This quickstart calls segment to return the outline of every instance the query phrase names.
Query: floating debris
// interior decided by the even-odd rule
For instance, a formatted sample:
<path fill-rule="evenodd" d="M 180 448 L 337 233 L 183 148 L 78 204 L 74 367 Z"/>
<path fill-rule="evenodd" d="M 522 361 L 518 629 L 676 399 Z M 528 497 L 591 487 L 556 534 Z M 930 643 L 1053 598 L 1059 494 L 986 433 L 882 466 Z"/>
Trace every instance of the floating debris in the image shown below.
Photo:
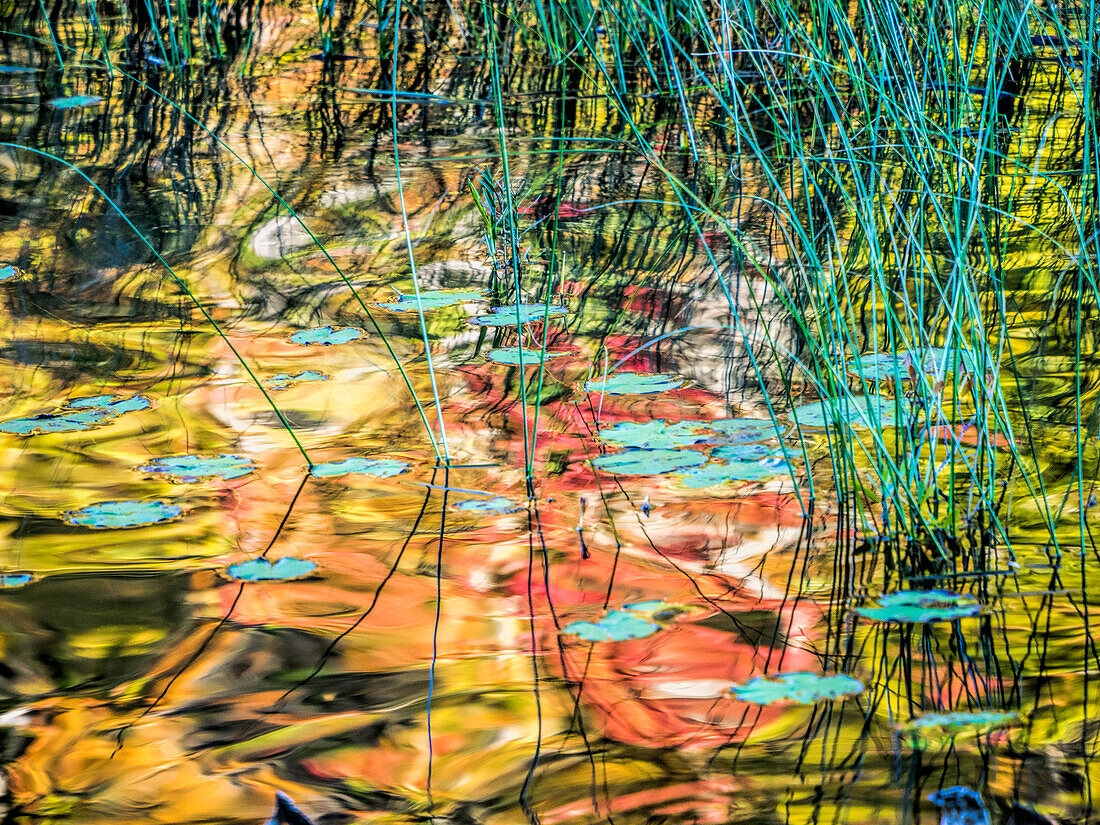
<path fill-rule="evenodd" d="M 521 349 L 516 347 L 498 348 L 485 353 L 485 358 L 495 363 L 519 366 L 522 351 L 523 366 L 537 366 L 543 358 L 541 349 Z M 547 351 L 544 356 L 546 360 L 564 356 L 570 353 L 552 352 Z"/>
<path fill-rule="evenodd" d="M 678 389 L 684 384 L 684 379 L 675 376 L 660 374 L 626 373 L 618 373 L 587 381 L 583 387 L 585 391 L 614 395 L 641 394 L 653 394 Z"/>
<path fill-rule="evenodd" d="M 182 516 L 183 510 L 182 506 L 159 500 L 151 501 L 113 501 L 97 503 L 63 514 L 63 519 L 70 524 L 97 529 L 132 528 L 152 525 L 172 521 Z"/>
<path fill-rule="evenodd" d="M 420 292 L 418 301 L 416 294 L 404 294 L 399 296 L 398 301 L 394 302 L 376 304 L 379 308 L 400 312 L 424 310 L 433 310 L 450 306 L 486 299 L 484 292 L 479 290 L 453 291 L 434 290 Z"/>
<path fill-rule="evenodd" d="M 70 432 L 89 430 L 112 422 L 123 414 L 152 408 L 152 400 L 140 395 L 124 398 L 114 395 L 100 395 L 89 397 L 70 399 L 66 404 L 54 412 L 30 417 L 13 419 L 0 423 L 0 432 L 27 436 L 37 434 Z"/>
<path fill-rule="evenodd" d="M 373 459 L 361 457 L 353 457 L 337 461 L 323 463 L 314 465 L 311 470 L 311 475 L 317 478 L 324 478 L 335 477 L 350 474 L 358 474 L 369 475 L 380 478 L 392 477 L 402 473 L 410 466 L 405 462 L 393 459 Z"/>
<path fill-rule="evenodd" d="M 978 615 L 982 606 L 973 597 L 942 590 L 929 590 L 927 591 L 901 591 L 884 595 L 878 598 L 876 607 L 863 607 L 854 609 L 857 614 L 869 619 L 880 621 L 906 623 L 923 623 L 954 620 Z"/>
<path fill-rule="evenodd" d="M 877 429 L 888 426 L 893 426 L 896 422 L 896 407 L 899 402 L 904 410 L 906 404 L 890 397 L 869 395 L 850 398 L 843 406 L 839 400 L 833 407 L 823 402 L 816 402 L 798 407 L 791 411 L 789 417 L 801 427 L 826 428 L 836 421 L 840 423 Z"/>
<path fill-rule="evenodd" d="M 649 449 L 633 449 L 622 452 L 602 455 L 592 459 L 592 467 L 612 473 L 624 475 L 656 475 L 686 470 L 703 465 L 706 461 L 706 456 L 694 450 Z"/>
<path fill-rule="evenodd" d="M 755 677 L 743 685 L 733 685 L 731 691 L 737 699 L 764 705 L 780 702 L 792 702 L 802 704 L 810 704 L 823 700 L 832 700 L 861 693 L 864 689 L 863 682 L 845 674 L 824 675 L 805 672 L 777 674 L 773 677 Z"/>
<path fill-rule="evenodd" d="M 454 505 L 457 510 L 491 514 L 508 514 L 523 511 L 524 506 L 503 496 L 495 496 L 488 498 L 470 499 L 459 502 Z"/>
<path fill-rule="evenodd" d="M 28 573 L 4 573 L 0 575 L 0 589 L 13 589 L 22 587 L 34 581 L 36 577 Z"/>
<path fill-rule="evenodd" d="M 575 636 L 586 641 L 623 641 L 648 637 L 661 629 L 660 625 L 643 619 L 635 612 L 624 610 L 615 610 L 609 612 L 597 622 L 579 621 L 571 623 L 562 628 L 562 634 Z"/>
<path fill-rule="evenodd" d="M 53 108 L 61 110 L 79 108 L 84 108 L 92 106 L 103 101 L 102 97 L 90 95 L 76 95 L 72 96 L 56 98 L 48 101 L 48 105 Z"/>
<path fill-rule="evenodd" d="M 243 581 L 286 581 L 303 578 L 311 575 L 317 568 L 317 564 L 311 561 L 290 557 L 283 557 L 273 563 L 263 558 L 258 558 L 232 565 L 226 568 L 226 574 L 232 578 Z"/>
<path fill-rule="evenodd" d="M 295 374 L 282 373 L 265 378 L 262 382 L 264 387 L 272 391 L 283 391 L 294 387 L 301 383 L 324 381 L 330 380 L 330 376 L 326 373 L 314 370 L 305 370 Z"/>
<path fill-rule="evenodd" d="M 302 346 L 311 346 L 315 345 L 328 346 L 348 343 L 359 338 L 364 334 L 362 330 L 356 327 L 323 326 L 299 331 L 290 336 L 288 340 L 292 343 Z"/>
<path fill-rule="evenodd" d="M 184 455 L 156 459 L 145 465 L 135 468 L 140 472 L 167 476 L 171 482 L 188 483 L 213 478 L 229 480 L 249 475 L 257 468 L 249 457 L 231 454 L 220 454 L 216 456 Z"/>
<path fill-rule="evenodd" d="M 568 310 L 563 307 L 555 305 L 547 306 L 543 304 L 518 304 L 499 307 L 490 310 L 488 314 L 480 315 L 469 319 L 469 323 L 476 326 L 499 327 L 542 321 L 548 314 L 550 318 L 567 314 Z"/>

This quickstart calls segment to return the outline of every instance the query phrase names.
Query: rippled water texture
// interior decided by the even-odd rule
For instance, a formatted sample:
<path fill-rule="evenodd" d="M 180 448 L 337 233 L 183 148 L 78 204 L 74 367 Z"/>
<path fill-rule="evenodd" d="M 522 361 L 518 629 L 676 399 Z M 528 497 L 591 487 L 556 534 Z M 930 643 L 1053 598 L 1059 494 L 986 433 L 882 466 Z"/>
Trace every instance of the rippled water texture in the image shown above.
<path fill-rule="evenodd" d="M 1100 567 L 1093 490 L 1097 471 L 1096 68 L 1064 39 L 1088 37 L 1089 8 L 1058 17 L 1038 3 L 1022 29 L 1026 55 L 1006 61 L 977 47 L 962 70 L 933 66 L 920 33 L 896 56 L 862 8 L 839 6 L 820 59 L 795 59 L 817 29 L 788 26 L 748 43 L 754 5 L 645 5 L 670 35 L 634 3 L 471 6 L 345 2 L 15 2 L 0 2 L 0 758 L 6 778 L 0 808 L 15 823 L 263 823 L 281 791 L 316 822 L 909 823 L 1100 821 L 1093 804 L 1100 660 L 1090 630 Z M 717 47 L 690 34 L 695 16 L 736 19 L 732 58 L 708 74 L 689 70 Z M 913 110 L 940 124 L 927 152 L 906 154 Z M 1008 17 L 957 25 L 965 51 Z M 973 13 L 935 1 L 929 20 Z M 857 42 L 846 42 L 839 20 L 851 10 Z"/>

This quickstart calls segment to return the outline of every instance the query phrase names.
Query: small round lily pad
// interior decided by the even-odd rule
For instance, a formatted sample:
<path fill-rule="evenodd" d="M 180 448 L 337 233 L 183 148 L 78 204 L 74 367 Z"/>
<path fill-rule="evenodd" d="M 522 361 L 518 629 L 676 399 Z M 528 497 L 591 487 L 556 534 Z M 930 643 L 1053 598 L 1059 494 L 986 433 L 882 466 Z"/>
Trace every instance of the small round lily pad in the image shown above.
<path fill-rule="evenodd" d="M 318 345 L 323 346 L 328 346 L 348 343 L 357 339 L 363 335 L 363 330 L 353 327 L 323 326 L 299 331 L 290 336 L 289 341 L 297 345 L 306 346 Z"/>
<path fill-rule="evenodd" d="M 301 383 L 324 381 L 330 380 L 330 376 L 323 372 L 315 370 L 305 370 L 295 374 L 283 373 L 267 377 L 262 382 L 265 387 L 272 391 L 283 391 L 296 386 Z"/>
<path fill-rule="evenodd" d="M 862 682 L 845 674 L 824 675 L 805 672 L 778 674 L 773 677 L 755 677 L 743 685 L 734 685 L 730 690 L 737 699 L 763 705 L 781 702 L 790 702 L 802 704 L 810 704 L 823 700 L 832 700 L 860 693 L 865 689 Z"/>
<path fill-rule="evenodd" d="M 21 274 L 21 270 L 12 265 L 0 265 L 0 283 L 13 279 Z"/>
<path fill-rule="evenodd" d="M 696 432 L 702 423 L 693 421 L 668 422 L 659 419 L 642 423 L 624 421 L 600 430 L 599 435 L 603 441 L 617 446 L 650 449 L 668 449 L 703 442 L 709 439 L 707 435 Z"/>
<path fill-rule="evenodd" d="M 547 316 L 547 307 L 543 304 L 519 304 L 499 307 L 491 310 L 488 314 L 479 315 L 469 319 L 469 323 L 476 326 L 501 327 L 527 323 L 541 321 Z M 548 314 L 550 318 L 567 314 L 568 310 L 561 306 L 551 305 L 548 309 Z"/>
<path fill-rule="evenodd" d="M 154 500 L 150 501 L 110 501 L 89 505 L 83 508 L 65 513 L 63 517 L 65 521 L 73 525 L 97 529 L 130 528 L 152 525 L 171 521 L 181 516 L 184 510 L 178 505 L 163 501 Z"/>
<path fill-rule="evenodd" d="M 838 402 L 828 405 L 824 402 L 816 402 L 796 408 L 790 414 L 790 418 L 802 427 L 823 428 L 831 426 L 834 421 L 850 425 L 877 429 L 886 426 L 893 426 L 896 422 L 895 398 L 874 395 L 851 398 L 843 405 Z"/>
<path fill-rule="evenodd" d="M 416 294 L 404 294 L 395 302 L 376 304 L 381 308 L 397 312 L 416 311 L 420 308 L 426 311 L 485 299 L 484 291 L 476 290 L 454 291 L 434 290 L 420 292 L 418 301 Z"/>
<path fill-rule="evenodd" d="M 0 589 L 13 589 L 22 587 L 30 583 L 35 580 L 35 576 L 30 573 L 0 573 Z"/>
<path fill-rule="evenodd" d="M 255 471 L 255 465 L 251 458 L 230 454 L 220 454 L 215 456 L 183 455 L 156 459 L 136 469 L 140 472 L 163 475 L 176 482 L 191 482 L 213 478 L 229 480 L 245 476 Z"/>
<path fill-rule="evenodd" d="M 625 475 L 656 475 L 685 470 L 703 465 L 707 458 L 695 450 L 645 449 L 634 449 L 612 454 L 607 454 L 593 458 L 591 462 L 593 467 L 611 473 Z"/>
<path fill-rule="evenodd" d="M 502 496 L 494 496 L 489 498 L 469 499 L 459 502 L 454 505 L 457 510 L 490 514 L 507 514 L 521 511 L 525 508 L 520 504 Z"/>
<path fill-rule="evenodd" d="M 660 625 L 641 618 L 636 612 L 622 610 L 609 612 L 597 622 L 579 621 L 571 623 L 562 628 L 562 634 L 575 636 L 586 641 L 623 641 L 648 637 L 661 629 Z"/>
<path fill-rule="evenodd" d="M 89 107 L 103 101 L 102 97 L 90 95 L 75 95 L 71 96 L 56 98 L 48 101 L 48 105 L 56 109 L 68 109 Z"/>
<path fill-rule="evenodd" d="M 855 612 L 863 617 L 878 621 L 906 623 L 923 623 L 952 620 L 979 615 L 981 605 L 972 597 L 944 590 L 930 590 L 926 591 L 901 591 L 884 595 L 878 598 L 877 606 L 856 608 Z"/>
<path fill-rule="evenodd" d="M 584 384 L 585 391 L 610 395 L 645 394 L 653 394 L 678 389 L 684 383 L 683 379 L 675 376 L 660 374 L 626 373 L 617 373 L 603 377 L 593 378 Z"/>
<path fill-rule="evenodd" d="M 311 561 L 289 557 L 283 557 L 273 563 L 262 557 L 231 565 L 225 569 L 226 574 L 232 578 L 243 581 L 286 581 L 303 578 L 311 575 L 317 568 L 317 564 Z"/>
<path fill-rule="evenodd" d="M 486 359 L 495 363 L 518 366 L 520 363 L 521 351 L 520 347 L 511 347 L 494 349 L 484 354 Z M 541 349 L 525 348 L 522 351 L 523 366 L 537 366 L 540 362 L 542 354 Z M 567 355 L 569 353 L 551 352 L 547 351 L 544 356 L 546 360 Z"/>
<path fill-rule="evenodd" d="M 393 459 L 373 459 L 361 457 L 354 457 L 341 460 L 317 464 L 312 467 L 311 472 L 314 477 L 321 478 L 335 477 L 350 474 L 358 474 L 369 475 L 381 478 L 396 476 L 404 472 L 410 466 L 405 462 Z"/>

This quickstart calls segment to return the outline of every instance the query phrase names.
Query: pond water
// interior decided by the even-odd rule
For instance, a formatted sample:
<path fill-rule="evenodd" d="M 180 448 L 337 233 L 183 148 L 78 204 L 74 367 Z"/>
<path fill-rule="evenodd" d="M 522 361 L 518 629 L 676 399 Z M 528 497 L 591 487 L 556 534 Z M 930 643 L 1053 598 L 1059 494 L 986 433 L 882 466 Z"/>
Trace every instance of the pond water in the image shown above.
<path fill-rule="evenodd" d="M 500 48 L 484 52 L 480 10 L 430 2 L 399 13 L 385 4 L 236 3 L 191 5 L 223 23 L 197 22 L 189 65 L 171 68 L 185 42 L 141 21 L 145 5 L 55 2 L 45 18 L 29 4 L 0 5 L 0 267 L 0 514 L 0 807 L 12 823 L 264 822 L 281 791 L 317 823 L 442 821 L 460 823 L 839 823 L 1003 821 L 1097 821 L 1091 785 L 1100 733 L 1091 610 L 1100 573 L 1093 492 L 1097 471 L 1096 124 L 1084 69 L 1035 54 L 995 80 L 1015 80 L 1009 107 L 988 91 L 964 103 L 999 118 L 991 137 L 972 116 L 932 201 L 952 204 L 973 184 L 987 208 L 962 244 L 940 237 L 920 175 L 887 151 L 905 127 L 879 111 L 857 150 L 836 141 L 831 115 L 776 101 L 771 81 L 746 75 L 737 96 L 763 145 L 749 146 L 699 78 L 683 77 L 687 98 L 642 55 L 552 60 L 535 42 L 536 8 L 499 9 Z M 783 209 L 823 234 L 811 244 L 845 287 L 826 293 L 808 282 Z M 881 242 L 868 245 L 857 208 L 837 194 L 874 180 Z M 885 204 L 906 200 L 925 247 L 912 249 Z M 902 316 L 926 335 L 906 348 L 881 331 Z M 830 363 L 815 346 L 838 316 L 849 322 Z M 908 316 L 883 304 L 900 294 L 893 277 L 917 283 Z M 764 113 L 786 104 L 791 133 L 781 135 Z"/>

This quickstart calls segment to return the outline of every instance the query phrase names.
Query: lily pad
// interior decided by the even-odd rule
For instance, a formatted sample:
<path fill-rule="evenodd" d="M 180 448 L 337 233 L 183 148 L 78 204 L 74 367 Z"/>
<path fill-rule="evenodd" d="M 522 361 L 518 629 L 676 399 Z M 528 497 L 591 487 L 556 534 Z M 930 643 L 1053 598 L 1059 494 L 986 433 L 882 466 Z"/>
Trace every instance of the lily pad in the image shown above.
<path fill-rule="evenodd" d="M 929 794 L 927 799 L 941 809 L 941 825 L 990 825 L 990 815 L 979 793 L 965 786 L 952 786 Z M 1044 821 L 1036 815 L 1034 821 Z M 1013 816 L 1013 822 L 1017 817 Z"/>
<path fill-rule="evenodd" d="M 317 464 L 312 467 L 311 474 L 317 478 L 324 478 L 335 477 L 350 474 L 358 474 L 369 475 L 380 478 L 392 477 L 402 473 L 409 467 L 407 463 L 393 459 L 373 459 L 361 457 L 353 457 L 342 460 Z"/>
<path fill-rule="evenodd" d="M 976 360 L 971 352 L 962 348 L 950 348 L 930 346 L 916 352 L 900 351 L 896 354 L 885 352 L 865 354 L 849 364 L 848 369 L 871 381 L 894 379 L 911 380 L 910 365 L 917 365 L 917 371 L 927 374 L 940 375 L 953 372 L 957 368 L 968 373 L 974 373 L 976 369 Z"/>
<path fill-rule="evenodd" d="M 230 577 L 243 581 L 285 581 L 307 577 L 313 573 L 317 567 L 316 562 L 290 557 L 283 557 L 273 563 L 263 558 L 258 558 L 232 565 L 226 568 L 226 572 Z"/>
<path fill-rule="evenodd" d="M 711 458 L 726 461 L 751 461 L 769 458 L 777 458 L 782 460 L 782 456 L 776 450 L 765 445 L 754 443 L 746 444 L 722 445 L 715 447 L 711 453 Z"/>
<path fill-rule="evenodd" d="M 13 589 L 22 587 L 32 582 L 36 578 L 32 574 L 26 573 L 4 573 L 0 575 L 0 589 Z"/>
<path fill-rule="evenodd" d="M 802 704 L 810 704 L 823 700 L 831 700 L 861 693 L 864 689 L 863 682 L 845 674 L 824 675 L 805 672 L 778 674 L 773 678 L 755 677 L 743 685 L 734 685 L 731 690 L 737 699 L 764 705 L 780 702 L 792 702 Z"/>
<path fill-rule="evenodd" d="M 695 432 L 701 422 L 688 421 L 668 422 L 659 419 L 643 423 L 620 422 L 611 427 L 604 428 L 599 431 L 600 438 L 607 443 L 623 447 L 653 449 L 667 449 L 707 441 L 708 435 Z"/>
<path fill-rule="evenodd" d="M 547 308 L 545 304 L 519 304 L 499 307 L 491 310 L 488 314 L 480 315 L 469 319 L 469 323 L 477 326 L 498 327 L 512 326 L 519 322 L 520 324 L 541 321 L 547 315 Z M 550 305 L 549 310 L 549 318 L 567 314 L 568 310 L 562 306 Z"/>
<path fill-rule="evenodd" d="M 703 465 L 706 461 L 705 455 L 693 450 L 647 449 L 633 449 L 622 452 L 602 455 L 592 459 L 592 466 L 610 473 L 625 475 L 655 475 L 675 472 Z"/>
<path fill-rule="evenodd" d="M 764 419 L 732 419 L 722 419 L 706 422 L 700 422 L 699 426 L 719 436 L 713 441 L 722 443 L 733 444 L 761 441 L 777 436 L 777 425 L 770 420 Z"/>
<path fill-rule="evenodd" d="M 65 521 L 73 525 L 97 529 L 130 528 L 146 526 L 171 521 L 181 516 L 184 510 L 178 505 L 163 501 L 112 501 L 92 504 L 78 510 L 66 512 L 63 517 Z"/>
<path fill-rule="evenodd" d="M 571 623 L 562 629 L 563 634 L 576 636 L 586 641 L 623 641 L 648 637 L 661 629 L 661 625 L 642 619 L 635 612 L 615 610 L 609 612 L 597 622 L 579 621 Z"/>
<path fill-rule="evenodd" d="M 459 502 L 453 506 L 458 510 L 491 514 L 506 514 L 518 512 L 525 508 L 521 505 L 503 496 L 495 496 L 490 498 L 470 499 Z"/>
<path fill-rule="evenodd" d="M 0 423 L 0 432 L 22 435 L 71 432 L 88 430 L 111 422 L 123 414 L 151 408 L 152 403 L 148 398 L 139 395 L 128 398 L 111 395 L 103 395 L 91 397 L 71 399 L 57 411 L 29 417 L 13 419 Z"/>
<path fill-rule="evenodd" d="M 103 101 L 102 97 L 90 95 L 74 95 L 72 96 L 57 98 L 48 101 L 48 105 L 56 109 L 68 109 L 89 107 Z"/>
<path fill-rule="evenodd" d="M 721 463 L 710 462 L 681 476 L 682 483 L 689 488 L 702 488 L 733 481 L 755 481 L 784 474 L 786 469 L 757 461 L 735 460 Z"/>
<path fill-rule="evenodd" d="M 165 475 L 173 482 L 191 482 L 213 478 L 228 480 L 245 476 L 255 471 L 255 465 L 251 458 L 230 454 L 221 454 L 216 456 L 184 455 L 156 459 L 136 469 L 140 472 Z"/>
<path fill-rule="evenodd" d="M 309 346 L 313 345 L 328 346 L 348 343 L 357 339 L 363 335 L 363 330 L 355 327 L 344 327 L 325 326 L 299 331 L 290 336 L 289 342 L 303 346 Z"/>
<path fill-rule="evenodd" d="M 1019 714 L 1011 712 L 987 711 L 970 712 L 964 711 L 947 713 L 928 713 L 914 719 L 904 726 L 904 730 L 935 730 L 949 733 L 964 732 L 979 732 L 986 731 L 1020 722 Z"/>
<path fill-rule="evenodd" d="M 877 429 L 884 426 L 893 426 L 896 422 L 895 398 L 881 396 L 862 396 L 849 399 L 843 407 L 838 403 L 829 407 L 823 402 L 816 402 L 798 407 L 791 412 L 790 417 L 803 427 L 822 428 L 829 426 L 836 420 L 849 425 L 873 428 Z"/>
<path fill-rule="evenodd" d="M 312 370 L 305 370 L 295 374 L 282 373 L 268 377 L 262 382 L 265 387 L 272 391 L 283 391 L 296 386 L 300 383 L 324 381 L 330 380 L 330 376 L 323 372 Z"/>
<path fill-rule="evenodd" d="M 644 394 L 652 394 L 677 389 L 684 383 L 683 379 L 675 376 L 659 374 L 627 373 L 618 373 L 590 380 L 584 384 L 584 391 L 602 393 L 609 395 Z"/>
<path fill-rule="evenodd" d="M 22 272 L 18 268 L 12 265 L 4 265 L 0 267 L 0 283 L 16 278 Z"/>
<path fill-rule="evenodd" d="M 927 591 L 901 591 L 881 596 L 877 601 L 878 607 L 868 607 L 856 608 L 855 612 L 863 617 L 878 621 L 906 623 L 923 623 L 953 620 L 966 617 L 976 616 L 980 611 L 981 605 L 972 597 L 942 590 L 929 590 Z"/>
<path fill-rule="evenodd" d="M 418 307 L 424 310 L 432 310 L 464 303 L 485 299 L 485 293 L 479 290 L 453 291 L 434 290 L 420 292 L 419 303 L 415 294 L 404 294 L 395 302 L 376 304 L 381 308 L 397 312 L 412 311 L 417 311 Z"/>
<path fill-rule="evenodd" d="M 517 347 L 492 349 L 484 355 L 486 359 L 495 363 L 519 366 L 521 349 Z M 525 348 L 522 350 L 523 366 L 537 366 L 540 362 L 542 353 L 541 349 L 529 349 Z M 567 355 L 569 353 L 551 352 L 545 352 L 546 360 Z"/>

